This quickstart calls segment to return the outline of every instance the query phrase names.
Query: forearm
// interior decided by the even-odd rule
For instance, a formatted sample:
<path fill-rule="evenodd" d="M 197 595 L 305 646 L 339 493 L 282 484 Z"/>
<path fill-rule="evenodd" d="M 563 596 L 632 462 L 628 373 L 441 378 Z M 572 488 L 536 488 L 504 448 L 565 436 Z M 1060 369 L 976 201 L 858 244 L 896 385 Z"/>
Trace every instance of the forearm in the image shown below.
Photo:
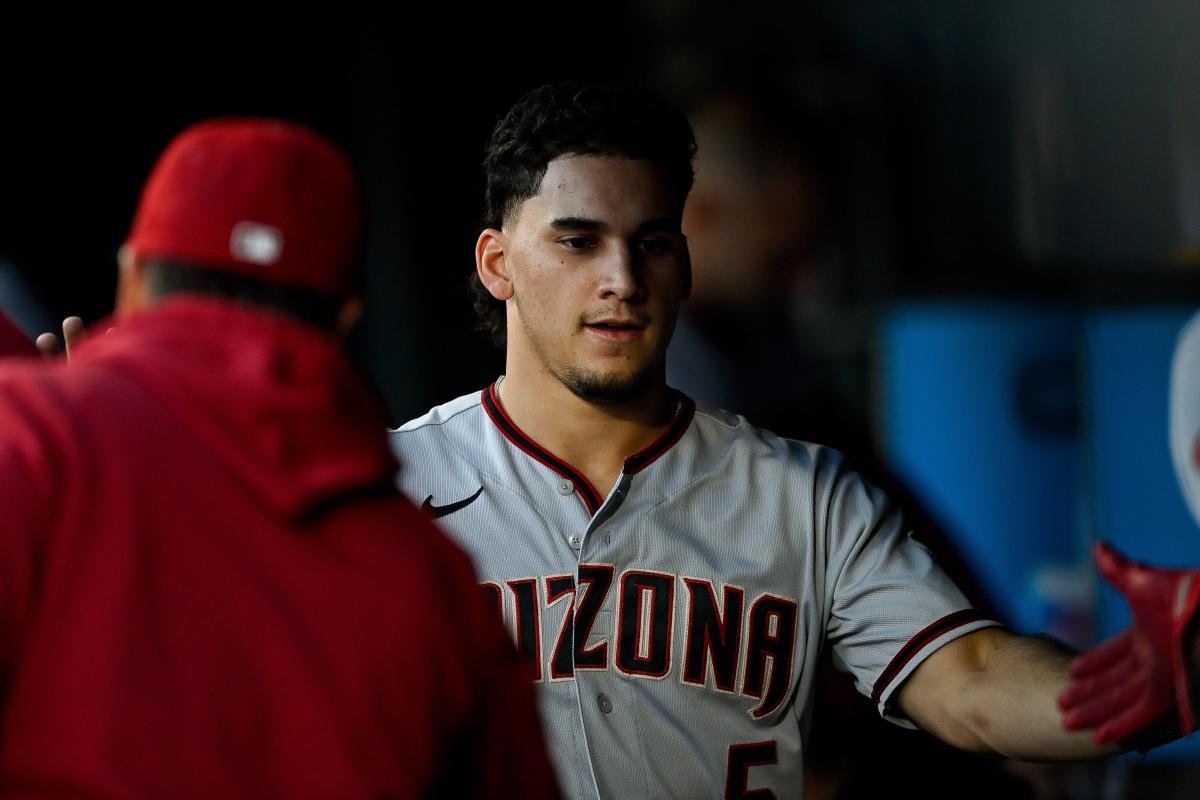
<path fill-rule="evenodd" d="M 1089 732 L 1069 732 L 1064 728 L 1056 698 L 1070 683 L 1067 668 L 1073 654 L 1057 643 L 1042 637 L 1017 636 L 1002 633 L 991 637 L 983 644 L 979 667 L 961 686 L 959 723 L 983 748 L 1011 758 L 1042 761 L 1079 760 L 1103 757 L 1120 752 L 1116 747 L 1095 745 Z"/>
<path fill-rule="evenodd" d="M 922 728 L 955 747 L 976 752 L 989 752 L 1016 759 L 1040 761 L 1079 760 L 1102 757 L 1117 752 L 1117 748 L 1096 746 L 1087 732 L 1068 732 L 1063 725 L 1056 698 L 1069 683 L 1067 667 L 1073 655 L 1060 645 L 1045 638 L 1016 636 L 996 627 L 971 633 L 943 647 L 926 659 L 901 689 L 898 701 L 902 710 Z"/>

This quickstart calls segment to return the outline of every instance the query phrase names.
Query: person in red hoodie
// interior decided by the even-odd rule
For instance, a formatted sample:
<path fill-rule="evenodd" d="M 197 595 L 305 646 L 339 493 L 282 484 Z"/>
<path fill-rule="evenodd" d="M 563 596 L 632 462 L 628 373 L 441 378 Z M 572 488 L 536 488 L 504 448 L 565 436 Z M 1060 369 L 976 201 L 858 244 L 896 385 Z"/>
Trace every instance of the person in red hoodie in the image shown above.
<path fill-rule="evenodd" d="M 392 487 L 397 465 L 387 446 L 384 412 L 333 334 L 358 285 L 359 214 L 352 170 L 336 147 L 304 128 L 271 120 L 218 120 L 191 127 L 168 147 L 148 181 L 120 262 L 116 329 L 76 347 L 71 364 L 9 360 L 0 369 L 0 793 L 7 797 L 341 798 L 554 797 L 557 792 L 541 738 L 529 673 L 480 595 L 469 561 Z"/>

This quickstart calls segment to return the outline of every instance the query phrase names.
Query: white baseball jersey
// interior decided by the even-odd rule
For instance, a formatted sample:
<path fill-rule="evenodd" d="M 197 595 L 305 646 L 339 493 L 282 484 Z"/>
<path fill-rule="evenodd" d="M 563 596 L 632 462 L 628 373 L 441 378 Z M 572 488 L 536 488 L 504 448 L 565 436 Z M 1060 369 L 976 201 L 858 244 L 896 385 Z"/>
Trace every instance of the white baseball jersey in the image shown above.
<path fill-rule="evenodd" d="M 1200 314 L 1196 314 L 1184 327 L 1179 337 L 1172 365 L 1170 396 L 1170 444 L 1175 471 L 1187 503 L 1198 524 L 1200 524 Z"/>
<path fill-rule="evenodd" d="M 545 732 L 563 790 L 569 798 L 722 798 L 799 796 L 802 790 L 802 757 L 818 656 L 824 642 L 831 643 L 836 666 L 849 671 L 885 715 L 902 724 L 890 702 L 894 691 L 925 658 L 950 640 L 989 625 L 905 530 L 883 494 L 867 485 L 831 449 L 779 438 L 733 415 L 680 397 L 674 420 L 656 443 L 627 459 L 623 474 L 607 497 L 600 496 L 583 475 L 541 447 L 509 420 L 491 387 L 440 406 L 393 432 L 392 443 L 401 463 L 399 483 L 472 556 L 487 596 L 535 667 Z"/>

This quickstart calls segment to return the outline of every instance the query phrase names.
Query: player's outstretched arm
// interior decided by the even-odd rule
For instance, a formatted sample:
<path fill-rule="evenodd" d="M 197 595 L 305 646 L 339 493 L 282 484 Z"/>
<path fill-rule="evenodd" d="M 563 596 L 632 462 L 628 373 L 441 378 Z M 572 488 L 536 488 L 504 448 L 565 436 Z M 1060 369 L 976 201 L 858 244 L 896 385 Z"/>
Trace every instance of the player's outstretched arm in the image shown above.
<path fill-rule="evenodd" d="M 1169 569 L 1131 562 L 1106 543 L 1097 543 L 1093 554 L 1101 575 L 1127 598 L 1134 618 L 1129 628 L 1075 660 L 1069 669 L 1074 682 L 1058 699 L 1064 714 L 1064 722 L 1070 729 L 1093 729 L 1096 743 L 1118 742 L 1142 751 L 1195 731 L 1198 726 L 1200 651 L 1200 570 Z"/>
<path fill-rule="evenodd" d="M 916 669 L 898 693 L 900 710 L 921 727 L 954 747 L 1030 761 L 1065 761 L 1097 758 L 1120 752 L 1114 745 L 1097 745 L 1088 733 L 1065 730 L 1057 699 L 1070 683 L 1068 668 L 1073 655 L 1059 643 L 1042 637 L 1019 636 L 997 628 L 986 628 L 962 637 L 940 648 Z"/>

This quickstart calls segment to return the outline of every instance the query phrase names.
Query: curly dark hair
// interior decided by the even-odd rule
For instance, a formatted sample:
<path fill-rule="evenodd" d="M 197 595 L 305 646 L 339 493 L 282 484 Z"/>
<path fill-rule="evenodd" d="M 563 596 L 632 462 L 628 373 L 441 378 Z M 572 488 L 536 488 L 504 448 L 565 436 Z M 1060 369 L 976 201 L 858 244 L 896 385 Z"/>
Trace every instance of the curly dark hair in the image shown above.
<path fill-rule="evenodd" d="M 537 194 L 550 161 L 565 155 L 611 155 L 652 161 L 661 167 L 677 196 L 680 211 L 695 179 L 692 164 L 697 146 L 687 118 L 652 90 L 629 85 L 580 83 L 568 81 L 543 85 L 520 98 L 497 124 L 486 149 L 484 163 L 485 187 L 484 227 L 501 228 L 525 201 Z M 481 326 L 501 349 L 506 341 L 505 304 L 492 297 L 474 272 L 470 278 L 470 295 Z"/>

